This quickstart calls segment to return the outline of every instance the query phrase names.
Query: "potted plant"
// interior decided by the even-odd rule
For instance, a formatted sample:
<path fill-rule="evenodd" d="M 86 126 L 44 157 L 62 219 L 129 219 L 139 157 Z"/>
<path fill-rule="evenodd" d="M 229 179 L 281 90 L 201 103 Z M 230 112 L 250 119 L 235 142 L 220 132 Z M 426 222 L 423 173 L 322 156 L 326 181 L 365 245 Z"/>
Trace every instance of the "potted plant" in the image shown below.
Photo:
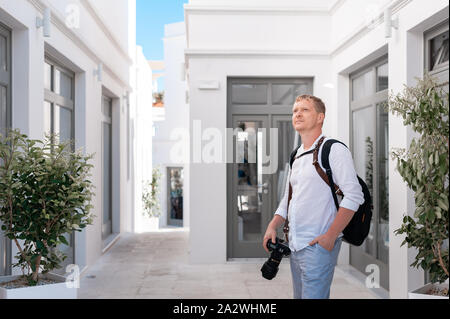
<path fill-rule="evenodd" d="M 90 215 L 92 192 L 92 185 L 88 178 L 92 165 L 87 162 L 93 156 L 85 156 L 78 152 L 73 152 L 70 142 L 58 143 L 53 135 L 44 141 L 30 139 L 15 129 L 5 137 L 0 135 L 0 221 L 2 233 L 15 244 L 18 250 L 13 266 L 22 269 L 22 275 L 0 277 L 0 298 L 77 298 L 77 289 L 67 288 L 65 277 L 50 273 L 57 268 L 61 268 L 60 264 L 67 257 L 57 250 L 59 244 L 69 245 L 63 234 L 81 230 L 91 223 L 94 216 Z"/>
<path fill-rule="evenodd" d="M 159 225 L 159 217 L 161 213 L 159 201 L 158 197 L 159 193 L 159 187 L 160 189 L 159 183 L 161 175 L 159 168 L 153 168 L 152 173 L 152 180 L 144 182 L 142 197 L 143 205 L 143 210 L 144 214 L 150 218 L 150 228 L 153 230 L 158 229 Z"/>
<path fill-rule="evenodd" d="M 449 135 L 449 93 L 430 76 L 425 76 L 423 80 L 418 80 L 416 87 L 405 87 L 403 92 L 389 97 L 388 106 L 391 112 L 402 116 L 405 125 L 411 125 L 412 129 L 421 136 L 412 140 L 408 150 L 398 149 L 392 152 L 392 158 L 397 161 L 397 168 L 404 181 L 415 193 L 415 209 L 414 216 L 404 216 L 402 226 L 393 233 L 407 235 L 401 246 L 406 245 L 416 248 L 418 252 L 411 266 L 420 267 L 430 275 L 430 283 L 410 293 L 409 298 L 448 298 L 449 258 L 448 252 L 449 224 Z"/>

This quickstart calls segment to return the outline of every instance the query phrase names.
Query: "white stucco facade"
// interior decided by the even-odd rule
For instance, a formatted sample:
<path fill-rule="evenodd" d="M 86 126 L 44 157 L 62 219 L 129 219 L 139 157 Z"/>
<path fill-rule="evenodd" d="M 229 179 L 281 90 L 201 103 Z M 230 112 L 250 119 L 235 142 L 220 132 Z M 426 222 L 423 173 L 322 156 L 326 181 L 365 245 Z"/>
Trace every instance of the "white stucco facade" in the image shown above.
<path fill-rule="evenodd" d="M 163 120 L 154 122 L 155 130 L 155 135 L 153 138 L 153 165 L 160 168 L 162 174 L 160 182 L 161 188 L 160 194 L 161 214 L 159 223 L 162 227 L 168 225 L 168 184 L 167 167 L 179 167 L 184 169 L 183 202 L 183 219 L 181 227 L 189 227 L 189 207 L 187 203 L 189 191 L 186 183 L 187 175 L 187 152 L 189 152 L 188 140 L 186 138 L 189 132 L 189 109 L 187 91 L 187 84 L 185 76 L 185 66 L 184 51 L 186 47 L 186 41 L 185 26 L 184 22 L 180 22 L 165 25 L 165 31 L 163 40 L 164 46 L 164 97 Z M 161 108 L 155 108 L 155 111 L 161 111 Z"/>
<path fill-rule="evenodd" d="M 227 77 L 268 78 L 313 77 L 313 94 L 320 97 L 328 108 L 323 132 L 349 145 L 350 135 L 350 74 L 381 57 L 388 55 L 389 71 L 389 92 L 400 92 L 404 85 L 413 85 L 416 77 L 421 77 L 424 72 L 424 32 L 448 18 L 448 1 L 435 0 L 392 1 L 386 0 L 372 1 L 341 0 L 337 1 L 257 1 L 211 1 L 191 0 L 185 7 L 187 38 L 186 57 L 190 104 L 190 133 L 193 133 L 192 122 L 201 119 L 202 128 L 213 127 L 221 130 L 224 137 L 227 124 Z M 190 178 L 185 182 L 189 189 L 190 231 L 190 260 L 194 263 L 223 263 L 227 261 L 227 181 L 226 164 L 192 163 L 192 156 L 188 171 Z M 424 273 L 408 266 L 414 261 L 414 251 L 400 246 L 403 238 L 393 233 L 401 224 L 405 212 L 411 213 L 414 203 L 412 195 L 395 168 L 395 162 L 389 159 L 389 292 L 391 298 L 407 298 L 407 292 L 423 283 Z M 389 149 L 400 147 L 407 148 L 413 132 L 403 125 L 402 119 L 389 114 Z M 398 18 L 399 24 L 398 29 L 392 28 L 392 38 L 385 38 L 383 11 L 387 8 L 391 9 L 393 19 Z M 343 244 L 339 260 L 340 264 L 349 264 L 349 246 Z M 217 87 L 213 90 L 200 89 L 207 83 L 215 83 Z"/>
<path fill-rule="evenodd" d="M 48 57 L 58 65 L 73 73 L 74 101 L 73 129 L 76 148 L 83 148 L 84 152 L 96 155 L 91 162 L 94 166 L 91 180 L 95 187 L 92 212 L 95 216 L 93 224 L 81 232 L 75 232 L 74 258 L 81 271 L 93 264 L 121 233 L 135 231 L 137 227 L 134 206 L 137 206 L 135 197 L 139 192 L 135 176 L 146 177 L 151 169 L 151 140 L 147 139 L 142 147 L 142 137 L 136 138 L 140 134 L 152 134 L 145 131 L 147 122 L 151 124 L 151 92 L 151 70 L 143 57 L 142 49 L 136 49 L 136 8 L 135 1 L 119 0 L 115 1 L 89 0 L 71 1 L 67 0 L 1 0 L 0 5 L 0 21 L 11 33 L 11 65 L 12 74 L 11 97 L 11 127 L 19 129 L 32 138 L 42 139 L 44 135 L 44 61 Z M 103 137 L 102 124 L 102 95 L 111 100 L 111 183 L 112 231 L 107 240 L 102 239 L 102 195 L 108 185 L 104 185 L 102 166 Z M 36 17 L 42 18 L 44 7 L 51 10 L 50 37 L 44 37 L 42 28 L 36 28 Z M 102 68 L 101 77 L 94 72 Z M 13 244 L 12 256 L 17 252 Z M 136 157 L 131 154 L 135 151 Z"/>
<path fill-rule="evenodd" d="M 142 196 L 143 192 L 143 186 L 146 181 L 151 181 L 152 175 L 152 139 L 150 138 L 152 135 L 152 71 L 143 53 L 142 47 L 137 46 L 135 60 L 135 81 L 134 90 L 131 95 L 130 112 L 130 117 L 133 135 L 132 138 L 133 144 L 131 149 L 134 156 L 133 162 L 134 190 L 134 214 L 135 218 L 134 223 L 134 232 L 143 232 L 151 229 L 151 222 L 148 216 L 145 215 L 143 208 Z"/>

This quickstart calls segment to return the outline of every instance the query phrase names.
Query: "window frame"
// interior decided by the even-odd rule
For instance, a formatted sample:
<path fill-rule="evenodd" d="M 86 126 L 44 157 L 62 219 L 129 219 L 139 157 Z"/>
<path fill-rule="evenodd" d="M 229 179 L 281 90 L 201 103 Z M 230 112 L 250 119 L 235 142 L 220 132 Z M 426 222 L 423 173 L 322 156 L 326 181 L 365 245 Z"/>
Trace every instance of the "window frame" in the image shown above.
<path fill-rule="evenodd" d="M 424 75 L 428 73 L 431 76 L 437 78 L 439 85 L 448 85 L 449 77 L 448 73 L 449 69 L 449 61 L 439 64 L 435 70 L 430 70 L 430 43 L 432 39 L 445 32 L 449 32 L 449 19 L 446 19 L 427 30 L 423 33 L 424 65 L 424 69 L 423 71 Z M 430 275 L 428 271 L 424 271 L 424 284 L 431 283 Z"/>
<path fill-rule="evenodd" d="M 449 61 L 444 62 L 438 65 L 436 69 L 431 70 L 431 60 L 430 51 L 431 47 L 430 43 L 432 39 L 433 39 L 441 34 L 449 31 L 449 21 L 448 19 L 439 23 L 435 26 L 429 29 L 424 32 L 424 73 L 427 73 L 432 76 L 441 75 L 449 70 Z"/>
<path fill-rule="evenodd" d="M 50 71 L 50 90 L 45 87 L 44 80 L 44 76 L 43 79 L 44 97 L 42 107 L 46 101 L 50 104 L 50 133 L 55 133 L 55 116 L 54 118 L 55 110 L 55 104 L 62 108 L 71 111 L 71 121 L 70 140 L 74 142 L 75 136 L 75 73 L 64 67 L 59 63 L 58 63 L 56 59 L 45 53 L 43 63 L 44 67 L 46 62 L 51 66 Z M 71 92 L 72 100 L 62 96 L 54 92 L 54 70 L 55 68 L 71 78 Z M 70 242 L 71 254 L 67 257 L 72 258 L 72 263 L 76 264 L 76 254 L 75 231 L 70 232 Z M 75 152 L 75 143 L 71 143 L 71 150 Z M 49 132 L 44 132 L 45 134 Z"/>
<path fill-rule="evenodd" d="M 54 122 L 55 104 L 62 108 L 66 109 L 71 111 L 71 135 L 70 139 L 74 141 L 75 135 L 75 73 L 66 68 L 62 66 L 54 59 L 46 53 L 43 61 L 51 66 L 50 73 L 50 90 L 44 87 L 44 101 L 50 103 L 50 114 L 51 112 L 50 129 L 51 133 L 55 132 Z M 63 73 L 71 78 L 71 92 L 72 98 L 71 100 L 54 92 L 54 73 L 55 75 L 54 69 L 56 69 L 60 72 Z M 76 149 L 75 148 L 75 144 L 74 146 L 72 142 L 72 150 Z"/>
<path fill-rule="evenodd" d="M 11 73 L 12 66 L 12 62 L 11 39 L 11 30 L 6 26 L 0 22 L 0 34 L 6 38 L 6 44 L 7 48 L 6 53 L 6 63 L 7 71 L 0 71 L 0 85 L 6 87 L 6 119 L 5 123 L 6 125 L 6 129 L 11 128 L 12 124 L 12 99 L 11 95 L 12 91 L 11 89 L 12 77 L 12 71 Z"/>
<path fill-rule="evenodd" d="M 6 66 L 7 70 L 5 71 L 0 70 L 0 85 L 6 87 L 6 110 L 5 129 L 7 130 L 12 127 L 12 88 L 11 90 L 12 82 L 12 53 L 11 44 L 12 30 L 5 25 L 0 22 L 0 34 L 6 38 Z M 3 250 L 4 250 L 0 256 L 0 261 L 3 272 L 0 273 L 0 276 L 5 275 L 11 275 L 12 267 L 12 243 L 10 239 L 2 235 L 0 230 L 1 241 L 0 239 L 0 244 L 3 245 Z"/>

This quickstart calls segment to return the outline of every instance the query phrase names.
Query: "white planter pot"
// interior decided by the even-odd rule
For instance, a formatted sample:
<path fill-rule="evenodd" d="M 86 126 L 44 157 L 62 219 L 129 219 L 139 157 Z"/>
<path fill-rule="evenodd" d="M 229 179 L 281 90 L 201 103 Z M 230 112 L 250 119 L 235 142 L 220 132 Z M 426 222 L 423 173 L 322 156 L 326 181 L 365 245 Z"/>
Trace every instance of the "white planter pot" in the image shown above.
<path fill-rule="evenodd" d="M 49 274 L 42 275 L 41 274 L 42 278 L 46 278 L 58 281 L 58 283 L 36 286 L 19 288 L 7 289 L 0 286 L 0 299 L 77 299 L 78 288 L 71 288 L 67 287 L 66 282 L 66 278 L 62 276 L 55 274 L 47 273 Z M 0 276 L 0 283 L 14 280 L 20 277 L 22 275 L 17 275 L 13 276 Z"/>
<path fill-rule="evenodd" d="M 447 283 L 437 284 L 429 283 L 413 291 L 408 293 L 409 300 L 410 299 L 449 299 L 449 297 L 432 295 L 426 293 L 434 286 L 436 286 L 440 288 L 449 288 L 449 284 Z"/>

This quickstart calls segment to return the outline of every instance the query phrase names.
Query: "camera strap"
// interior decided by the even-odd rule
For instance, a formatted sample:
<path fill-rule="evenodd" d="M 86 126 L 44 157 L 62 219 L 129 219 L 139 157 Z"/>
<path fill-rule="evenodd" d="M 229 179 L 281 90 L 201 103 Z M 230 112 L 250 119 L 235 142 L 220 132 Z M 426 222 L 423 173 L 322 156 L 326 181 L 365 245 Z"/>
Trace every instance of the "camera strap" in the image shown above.
<path fill-rule="evenodd" d="M 290 179 L 292 172 L 293 161 L 297 160 L 296 159 L 308 154 L 314 153 L 313 156 L 313 164 L 321 177 L 329 184 L 328 179 L 328 178 L 325 180 L 323 174 L 326 178 L 327 177 L 321 168 L 318 162 L 318 154 L 320 147 L 323 142 L 325 138 L 325 136 L 323 136 L 318 142 L 315 148 L 305 152 L 297 156 L 295 156 L 292 162 L 290 169 L 289 180 L 289 191 L 288 196 L 287 211 L 285 223 L 283 229 L 283 230 L 285 237 L 285 242 L 289 242 L 288 236 L 289 230 L 289 220 L 288 216 L 289 204 L 292 197 L 292 186 L 290 182 Z"/>

